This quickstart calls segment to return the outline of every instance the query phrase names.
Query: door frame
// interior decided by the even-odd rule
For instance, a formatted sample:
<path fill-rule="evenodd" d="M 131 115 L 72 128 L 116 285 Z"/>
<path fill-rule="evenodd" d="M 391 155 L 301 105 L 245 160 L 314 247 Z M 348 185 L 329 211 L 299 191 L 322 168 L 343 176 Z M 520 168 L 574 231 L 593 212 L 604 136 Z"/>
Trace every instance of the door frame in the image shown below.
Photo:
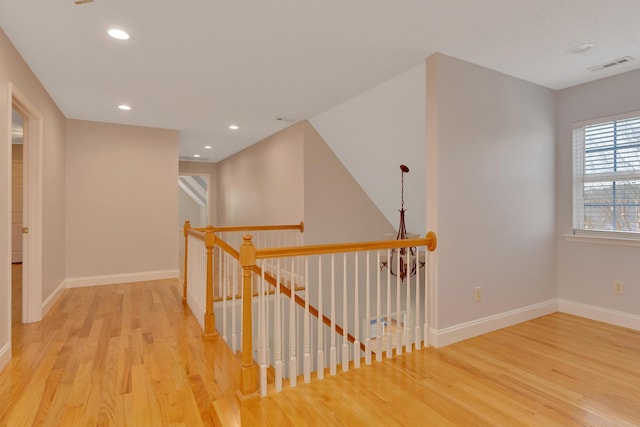
<path fill-rule="evenodd" d="M 9 87 L 9 112 L 13 107 L 21 114 L 24 120 L 23 161 L 23 227 L 28 228 L 28 233 L 23 233 L 23 246 L 22 319 L 23 323 L 39 322 L 42 318 L 42 287 L 43 271 L 42 267 L 43 251 L 43 117 L 24 94 L 10 82 Z"/>

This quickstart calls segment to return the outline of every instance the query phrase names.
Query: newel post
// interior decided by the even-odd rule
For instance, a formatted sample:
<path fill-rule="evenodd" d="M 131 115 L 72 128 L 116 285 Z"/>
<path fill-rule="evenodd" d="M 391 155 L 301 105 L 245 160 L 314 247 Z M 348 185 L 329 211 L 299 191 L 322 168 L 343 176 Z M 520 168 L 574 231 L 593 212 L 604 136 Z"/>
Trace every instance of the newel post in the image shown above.
<path fill-rule="evenodd" d="M 188 233 L 191 227 L 189 219 L 184 222 L 184 229 L 183 227 L 184 232 L 185 244 L 184 242 L 185 247 L 184 254 L 184 272 L 183 293 L 183 299 L 182 297 L 183 304 L 186 304 L 187 299 L 188 273 Z"/>
<path fill-rule="evenodd" d="M 242 279 L 243 283 L 242 320 L 242 346 L 241 365 L 240 398 L 245 399 L 257 396 L 258 385 L 257 384 L 257 368 L 254 362 L 252 344 L 253 336 L 252 305 L 253 301 L 252 282 L 252 270 L 256 263 L 256 249 L 252 242 L 252 237 L 249 235 L 245 235 L 240 250 L 240 262 L 243 272 Z"/>
<path fill-rule="evenodd" d="M 205 243 L 207 255 L 206 293 L 206 306 L 204 324 L 204 331 L 203 335 L 206 337 L 216 337 L 217 333 L 215 325 L 215 315 L 213 309 L 213 249 L 215 245 L 215 240 L 214 227 L 210 226 L 207 226 L 205 234 Z"/>

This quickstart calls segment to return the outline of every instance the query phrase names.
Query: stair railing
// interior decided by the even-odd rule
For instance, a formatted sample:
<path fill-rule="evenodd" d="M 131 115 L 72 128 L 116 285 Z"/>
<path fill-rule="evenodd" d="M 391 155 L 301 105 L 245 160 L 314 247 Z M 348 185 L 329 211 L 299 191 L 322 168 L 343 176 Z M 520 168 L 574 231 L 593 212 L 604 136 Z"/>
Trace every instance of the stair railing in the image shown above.
<path fill-rule="evenodd" d="M 208 337 L 216 337 L 219 330 L 224 332 L 224 338 L 235 352 L 237 328 L 235 311 L 237 302 L 241 299 L 239 281 L 240 269 L 238 261 L 239 254 L 237 249 L 242 241 L 241 236 L 249 232 L 256 236 L 261 248 L 283 245 L 301 245 L 304 223 L 284 225 L 215 227 L 211 226 L 199 228 L 191 227 L 190 222 L 186 220 L 183 228 L 185 241 L 184 258 L 183 304 L 188 305 L 203 329 L 203 336 Z M 216 327 L 216 312 L 214 308 L 214 301 L 225 301 L 222 305 L 222 323 Z M 227 310 L 230 305 L 232 329 L 229 338 L 227 324 Z"/>
<path fill-rule="evenodd" d="M 424 238 L 399 240 L 259 249 L 255 247 L 250 235 L 244 236 L 239 255 L 242 272 L 243 295 L 253 295 L 242 299 L 242 325 L 253 325 L 249 328 L 242 326 L 241 375 L 241 393 L 243 397 L 267 394 L 269 373 L 273 370 L 275 392 L 282 390 L 284 381 L 288 380 L 289 386 L 296 387 L 298 374 L 304 382 L 309 382 L 313 373 L 319 378 L 323 378 L 326 370 L 331 375 L 335 375 L 340 364 L 343 371 L 360 366 L 361 358 L 369 365 L 374 354 L 377 361 L 392 357 L 428 345 L 429 317 L 429 289 L 425 270 L 417 269 L 416 275 L 403 280 L 398 276 L 392 276 L 390 268 L 380 269 L 387 259 L 398 263 L 395 271 L 401 271 L 400 262 L 412 263 L 410 256 L 425 257 L 436 248 L 436 235 L 430 232 Z M 296 287 L 297 277 L 303 277 L 303 286 Z M 265 265 L 275 266 L 275 271 L 267 272 Z M 316 327 L 312 329 L 311 316 L 316 317 Z M 253 299 L 257 283 L 258 297 Z M 404 257 L 394 256 L 402 250 Z M 327 317 L 323 308 L 329 308 Z M 428 258 L 422 261 L 428 265 Z M 296 266 L 304 266 L 299 271 Z"/>
<path fill-rule="evenodd" d="M 398 263 L 396 271 L 400 271 L 401 258 L 391 254 L 406 253 L 404 263 L 413 262 L 408 258 L 417 251 L 417 261 L 423 266 L 427 261 L 427 252 L 418 249 L 435 250 L 436 238 L 432 232 L 422 239 L 390 240 L 329 245 L 273 247 L 274 243 L 287 242 L 286 238 L 258 238 L 264 247 L 255 247 L 252 236 L 245 235 L 238 251 L 219 236 L 225 234 L 225 238 L 232 240 L 229 233 L 268 232 L 273 234 L 278 229 L 303 231 L 303 224 L 288 226 L 215 228 L 211 227 L 193 229 L 185 222 L 185 267 L 184 298 L 200 322 L 205 337 L 215 337 L 219 331 L 235 353 L 237 349 L 238 322 L 241 335 L 241 396 L 248 397 L 259 393 L 264 396 L 267 392 L 267 372 L 272 373 L 275 390 L 281 391 L 285 380 L 291 387 L 296 386 L 298 374 L 304 382 L 310 382 L 312 371 L 320 379 L 326 374 L 335 375 L 340 362 L 343 371 L 360 366 L 361 358 L 369 365 L 373 357 L 381 361 L 386 350 L 386 358 L 428 345 L 428 290 L 425 271 L 418 269 L 415 277 L 402 280 L 391 274 L 391 268 L 380 268 L 391 260 Z M 336 296 L 341 295 L 342 304 L 341 308 L 336 306 Z M 317 320 L 317 327 L 312 329 L 311 316 Z M 308 264 L 314 255 L 317 259 L 315 266 Z M 329 262 L 322 266 L 322 257 L 330 258 Z M 346 256 L 353 253 L 353 261 L 348 263 Z M 342 281 L 336 278 L 336 271 L 341 272 Z M 323 306 L 329 306 L 328 315 L 323 311 Z M 361 311 L 362 304 L 365 308 L 364 320 Z M 342 255 L 342 263 L 335 261 Z"/>

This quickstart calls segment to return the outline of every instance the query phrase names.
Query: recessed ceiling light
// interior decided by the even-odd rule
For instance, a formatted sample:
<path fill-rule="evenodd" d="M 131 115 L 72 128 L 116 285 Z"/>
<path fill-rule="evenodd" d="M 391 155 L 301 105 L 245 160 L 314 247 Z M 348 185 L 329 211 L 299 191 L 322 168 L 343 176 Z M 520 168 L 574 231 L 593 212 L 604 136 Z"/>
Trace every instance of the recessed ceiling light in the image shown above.
<path fill-rule="evenodd" d="M 123 104 L 118 106 L 118 109 L 126 111 L 130 111 L 132 108 L 132 107 L 128 105 Z"/>
<path fill-rule="evenodd" d="M 194 154 L 193 157 L 195 158 L 199 158 L 202 157 L 198 154 Z"/>
<path fill-rule="evenodd" d="M 112 37 L 119 40 L 128 40 L 131 36 L 126 32 L 122 30 L 114 28 L 111 29 L 109 29 L 107 33 Z"/>
<path fill-rule="evenodd" d="M 212 146 L 207 146 L 209 145 L 203 147 L 206 149 L 212 149 Z"/>
<path fill-rule="evenodd" d="M 231 125 L 230 124 L 229 129 L 233 130 L 237 130 L 240 128 L 236 125 Z"/>
<path fill-rule="evenodd" d="M 578 54 L 583 53 L 595 47 L 595 43 L 584 43 L 575 46 L 569 49 L 569 52 L 574 54 Z"/>

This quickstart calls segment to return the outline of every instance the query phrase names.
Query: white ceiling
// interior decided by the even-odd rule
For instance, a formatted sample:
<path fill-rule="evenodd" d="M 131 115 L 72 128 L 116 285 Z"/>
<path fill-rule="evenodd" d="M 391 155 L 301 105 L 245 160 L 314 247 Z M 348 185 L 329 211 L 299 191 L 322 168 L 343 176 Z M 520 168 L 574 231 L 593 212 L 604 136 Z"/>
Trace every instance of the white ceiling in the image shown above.
<path fill-rule="evenodd" d="M 68 118 L 176 129 L 180 130 L 180 155 L 187 158 L 197 154 L 216 162 L 291 124 L 276 118 L 297 119 L 311 118 L 415 66 L 437 51 L 554 89 L 563 88 L 640 67 L 640 0 L 297 0 L 98 0 L 78 6 L 71 0 L 0 0 L 0 25 Z M 594 73 L 585 68 L 629 55 L 639 60 Z M 106 29 L 116 26 L 130 32 L 133 38 L 125 42 L 108 38 Z M 567 53 L 572 46 L 588 42 L 597 44 L 592 50 L 581 54 Z M 115 107 L 125 102 L 134 108 L 124 113 Z M 237 132 L 227 129 L 232 122 L 241 126 Z"/>

